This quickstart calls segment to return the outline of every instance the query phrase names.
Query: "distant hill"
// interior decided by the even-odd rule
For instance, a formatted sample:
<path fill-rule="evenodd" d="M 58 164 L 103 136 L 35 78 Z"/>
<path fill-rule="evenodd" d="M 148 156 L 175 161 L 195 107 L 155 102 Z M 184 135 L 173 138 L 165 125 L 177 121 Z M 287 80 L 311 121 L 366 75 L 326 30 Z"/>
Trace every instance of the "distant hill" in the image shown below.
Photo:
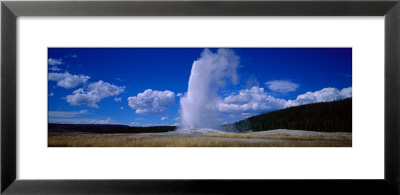
<path fill-rule="evenodd" d="M 325 132 L 352 132 L 352 98 L 348 98 L 346 99 L 329 102 L 315 103 L 293 107 L 253 116 L 235 123 L 231 124 L 237 131 L 246 131 L 250 130 L 255 131 L 261 131 L 277 129 L 290 129 L 305 130 Z"/>
<path fill-rule="evenodd" d="M 133 127 L 126 125 L 103 124 L 61 124 L 49 123 L 48 126 L 48 130 L 49 132 L 68 133 L 78 132 L 89 133 L 144 133 L 165 132 L 172 131 L 176 129 L 176 126 L 162 126 L 140 127 Z"/>

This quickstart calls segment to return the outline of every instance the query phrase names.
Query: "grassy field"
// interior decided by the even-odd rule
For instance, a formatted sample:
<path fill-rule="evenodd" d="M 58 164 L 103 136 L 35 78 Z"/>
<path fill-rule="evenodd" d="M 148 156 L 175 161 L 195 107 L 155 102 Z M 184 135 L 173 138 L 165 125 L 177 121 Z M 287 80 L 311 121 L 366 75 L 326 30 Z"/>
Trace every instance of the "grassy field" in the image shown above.
<path fill-rule="evenodd" d="M 50 133 L 48 139 L 48 146 L 51 147 L 352 147 L 352 142 L 351 133 L 320 133 L 300 135 L 287 133 L 273 134 L 266 134 L 260 133 L 248 132 L 246 133 L 216 133 L 194 134 L 149 134 L 145 135 L 141 134 L 108 134 L 86 133 Z"/>

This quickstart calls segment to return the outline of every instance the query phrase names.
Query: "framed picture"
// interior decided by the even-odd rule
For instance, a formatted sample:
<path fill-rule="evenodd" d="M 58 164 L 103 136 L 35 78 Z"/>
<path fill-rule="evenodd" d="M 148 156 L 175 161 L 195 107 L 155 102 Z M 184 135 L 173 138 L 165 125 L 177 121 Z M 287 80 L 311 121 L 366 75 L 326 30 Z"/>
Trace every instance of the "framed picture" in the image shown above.
<path fill-rule="evenodd" d="M 186 48 L 48 48 L 48 122 L 48 147 L 250 147 L 352 147 L 352 48 Z M 140 67 L 128 64 L 146 64 Z M 102 77 L 97 81 L 91 81 L 97 77 Z M 280 56 L 292 56 L 284 59 Z M 109 66 L 111 60 L 115 65 Z M 65 92 L 72 93 L 65 96 Z"/>
<path fill-rule="evenodd" d="M 117 194 L 158 194 L 162 193 L 207 194 L 254 193 L 263 192 L 327 194 L 374 192 L 382 194 L 398 194 L 400 190 L 399 179 L 398 86 L 400 6 L 398 0 L 380 1 L 266 1 L 26 1 L 3 1 L 1 5 L 2 44 L 1 83 L 1 192 L 7 194 L 87 194 L 94 193 Z M 56 16 L 83 16 L 78 18 Z M 121 16 L 113 19 L 103 16 Z"/>

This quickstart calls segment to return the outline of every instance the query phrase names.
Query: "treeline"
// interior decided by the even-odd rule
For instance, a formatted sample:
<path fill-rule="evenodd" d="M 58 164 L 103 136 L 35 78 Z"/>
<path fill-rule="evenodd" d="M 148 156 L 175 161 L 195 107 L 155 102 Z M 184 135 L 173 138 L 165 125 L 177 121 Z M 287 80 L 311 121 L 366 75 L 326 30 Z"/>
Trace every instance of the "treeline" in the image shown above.
<path fill-rule="evenodd" d="M 171 131 L 176 130 L 177 127 L 175 126 L 151 126 L 147 127 L 132 127 L 120 128 L 107 131 L 103 132 L 104 133 L 158 133 L 167 132 Z"/>
<path fill-rule="evenodd" d="M 133 127 L 125 125 L 100 124 L 61 124 L 49 123 L 48 126 L 48 130 L 49 132 L 70 133 L 76 132 L 95 133 L 155 133 L 172 131 L 176 129 L 178 127 L 174 126 L 160 126 L 138 127 Z"/>
<path fill-rule="evenodd" d="M 351 97 L 346 99 L 329 102 L 316 103 L 292 107 L 255 116 L 233 123 L 234 128 L 239 131 L 246 131 L 250 130 L 255 131 L 261 131 L 279 129 L 290 129 L 330 132 L 352 132 L 352 101 Z"/>

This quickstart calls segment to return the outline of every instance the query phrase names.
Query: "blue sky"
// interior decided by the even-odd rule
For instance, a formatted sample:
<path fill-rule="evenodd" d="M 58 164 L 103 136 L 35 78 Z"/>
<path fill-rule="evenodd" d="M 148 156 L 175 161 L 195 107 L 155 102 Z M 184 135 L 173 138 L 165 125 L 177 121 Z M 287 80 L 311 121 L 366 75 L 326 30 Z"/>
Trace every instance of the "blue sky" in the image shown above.
<path fill-rule="evenodd" d="M 142 126 L 153 125 L 170 125 L 179 123 L 180 98 L 188 89 L 188 83 L 193 62 L 200 59 L 205 48 L 54 48 L 48 48 L 49 79 L 48 83 L 49 103 L 49 122 L 66 123 L 113 123 Z M 236 68 L 238 83 L 227 82 L 218 92 L 220 100 L 217 106 L 220 111 L 220 123 L 232 122 L 256 114 L 301 104 L 332 100 L 351 97 L 352 87 L 352 48 L 229 48 L 239 59 L 239 64 Z M 217 54 L 217 48 L 211 48 L 209 52 Z"/>

